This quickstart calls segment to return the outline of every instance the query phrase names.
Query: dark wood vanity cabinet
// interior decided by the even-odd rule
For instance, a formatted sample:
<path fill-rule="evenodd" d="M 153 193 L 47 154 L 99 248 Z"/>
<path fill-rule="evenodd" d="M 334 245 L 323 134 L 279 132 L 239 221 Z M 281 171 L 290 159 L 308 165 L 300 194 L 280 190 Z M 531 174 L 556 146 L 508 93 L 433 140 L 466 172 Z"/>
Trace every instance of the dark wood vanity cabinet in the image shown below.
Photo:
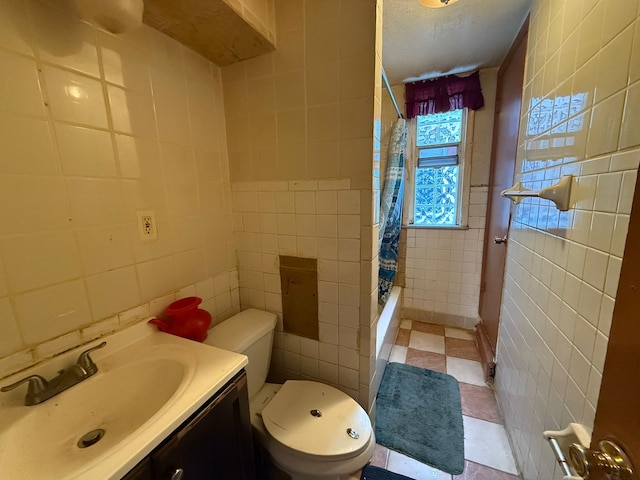
<path fill-rule="evenodd" d="M 228 383 L 147 457 L 125 476 L 123 480 L 236 480 L 243 479 L 252 480 L 256 478 L 247 390 L 246 374 L 243 370 Z"/>

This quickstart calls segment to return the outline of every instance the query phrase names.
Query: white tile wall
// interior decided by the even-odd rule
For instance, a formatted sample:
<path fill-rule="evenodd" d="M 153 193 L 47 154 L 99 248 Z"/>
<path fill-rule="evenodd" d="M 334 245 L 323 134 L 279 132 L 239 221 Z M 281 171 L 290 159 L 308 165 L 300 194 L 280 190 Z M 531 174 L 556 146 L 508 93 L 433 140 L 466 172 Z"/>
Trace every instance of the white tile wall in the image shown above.
<path fill-rule="evenodd" d="M 278 46 L 274 52 L 243 62 L 227 66 L 223 70 L 228 143 L 232 181 L 276 181 L 281 180 L 347 178 L 360 180 L 362 188 L 371 188 L 372 152 L 376 98 L 374 91 L 379 80 L 375 70 L 376 4 L 375 0 L 357 0 L 345 3 L 335 0 L 320 2 L 293 0 L 277 0 L 275 6 Z"/>
<path fill-rule="evenodd" d="M 280 318 L 275 335 L 271 376 L 276 379 L 299 378 L 319 379 L 335 385 L 357 398 L 359 394 L 360 275 L 361 269 L 359 240 L 345 244 L 353 234 L 350 228 L 340 230 L 338 226 L 342 217 L 347 217 L 360 234 L 360 191 L 349 189 L 349 179 L 345 181 L 323 180 L 304 182 L 250 182 L 234 183 L 232 195 L 239 268 L 241 306 L 270 310 Z M 291 255 L 318 259 L 319 341 L 283 332 L 279 261 L 279 255 Z M 322 243 L 331 243 L 333 248 L 315 248 Z M 349 212 L 343 216 L 337 212 Z M 322 202 L 329 198 L 327 205 Z"/>
<path fill-rule="evenodd" d="M 294 194 L 256 199 L 243 200 L 248 210 L 232 217 L 225 133 L 226 122 L 232 151 L 246 145 L 233 117 L 224 119 L 219 69 L 165 36 L 147 28 L 116 38 L 77 20 L 64 4 L 50 1 L 20 0 L 0 6 L 0 69 L 11 74 L 2 76 L 0 111 L 2 165 L 0 169 L 0 220 L 6 229 L 0 232 L 0 304 L 3 330 L 1 374 L 8 373 L 149 314 L 157 314 L 177 296 L 197 294 L 205 298 L 204 307 L 223 316 L 239 307 L 231 231 L 234 223 L 247 234 L 246 244 L 255 249 L 255 235 L 260 235 L 260 259 L 250 250 L 238 257 L 242 270 L 263 269 L 262 275 L 246 275 L 247 285 L 265 287 L 243 289 L 243 303 L 278 310 L 279 301 L 275 263 L 277 253 L 315 256 L 323 260 L 328 282 L 339 286 L 336 303 L 325 302 L 325 318 L 338 319 L 324 324 L 316 358 L 313 345 L 305 345 L 305 354 L 281 348 L 293 371 L 313 377 L 324 375 L 354 396 L 369 397 L 369 368 L 355 366 L 369 355 L 370 327 L 375 318 L 374 194 L 380 185 L 370 179 L 371 166 L 379 157 L 379 127 L 371 129 L 371 114 L 380 117 L 381 5 L 373 32 L 374 1 L 350 2 L 333 15 L 313 2 L 279 2 L 279 29 L 283 34 L 278 52 L 242 64 L 243 76 L 234 76 L 238 69 L 229 68 L 229 97 L 252 106 L 255 148 L 251 152 L 255 166 L 276 165 L 276 141 L 282 178 L 299 178 L 300 159 L 310 158 L 307 178 L 344 176 L 342 180 L 294 182 L 283 192 L 277 179 L 263 193 Z M 156 213 L 159 241 L 145 244 L 136 238 L 135 211 L 152 209 Z M 271 2 L 237 2 L 246 18 L 254 14 L 272 36 L 275 16 Z M 36 263 L 37 251 L 24 249 L 45 236 L 49 244 L 43 249 L 64 262 Z M 312 73 L 326 71 L 326 62 L 337 60 L 344 71 L 326 85 Z M 375 69 L 362 53 L 370 48 L 377 34 Z M 311 103 L 327 100 L 327 93 L 341 91 L 339 102 L 315 106 Z M 338 197 L 338 190 L 349 189 L 349 180 L 357 179 L 357 189 Z M 323 237 L 318 233 L 318 214 L 335 217 L 321 225 Z M 245 164 L 240 153 L 234 164 L 242 178 Z M 310 192 L 320 193 L 319 200 L 312 206 Z M 306 130 L 305 123 L 319 122 L 317 128 Z M 325 7 L 339 7 L 334 0 Z"/>
<path fill-rule="evenodd" d="M 377 259 L 374 199 L 379 188 L 378 171 L 380 136 L 380 81 L 382 12 L 380 2 L 365 0 L 342 2 L 335 0 L 322 1 L 277 0 L 275 6 L 278 47 L 273 53 L 225 67 L 223 71 L 228 146 L 233 184 L 234 230 L 240 233 L 238 240 L 242 306 L 259 306 L 278 313 L 282 310 L 277 255 L 293 255 L 318 258 L 320 275 L 320 339 L 318 356 L 310 356 L 284 345 L 281 335 L 276 338 L 272 369 L 273 376 L 319 378 L 340 387 L 368 408 L 373 399 L 369 388 L 373 375 L 370 344 L 375 345 L 375 327 L 376 309 Z"/>
<path fill-rule="evenodd" d="M 469 216 L 469 228 L 464 230 L 407 228 L 407 239 L 404 302 L 406 308 L 442 313 L 464 317 L 477 318 L 478 314 L 480 283 L 484 237 L 485 215 L 487 203 L 487 187 L 472 187 L 470 195 Z"/>
<path fill-rule="evenodd" d="M 560 212 L 543 200 L 526 200 L 514 209 L 509 244 L 498 348 L 498 370 L 496 388 L 519 467 L 526 479 L 559 479 L 563 477 L 546 442 L 541 437 L 542 430 L 564 428 L 568 422 L 579 422 L 591 429 L 593 425 L 617 286 L 640 155 L 640 140 L 627 134 L 640 118 L 634 95 L 639 79 L 638 70 L 640 21 L 637 2 L 577 1 L 558 2 L 536 0 L 531 17 L 517 173 L 520 180 L 531 189 L 553 184 L 563 173 L 575 175 L 570 212 Z"/>
<path fill-rule="evenodd" d="M 227 160 L 222 88 L 219 68 L 160 33 L 145 27 L 132 34 L 112 36 L 78 20 L 65 2 L 18 0 L 0 4 L 0 241 L 0 377 L 147 315 L 160 313 L 172 299 L 196 293 L 206 301 L 202 304 L 219 319 L 240 308 L 231 223 L 231 196 Z M 136 211 L 153 209 L 157 219 L 158 241 L 145 243 L 137 238 Z"/>

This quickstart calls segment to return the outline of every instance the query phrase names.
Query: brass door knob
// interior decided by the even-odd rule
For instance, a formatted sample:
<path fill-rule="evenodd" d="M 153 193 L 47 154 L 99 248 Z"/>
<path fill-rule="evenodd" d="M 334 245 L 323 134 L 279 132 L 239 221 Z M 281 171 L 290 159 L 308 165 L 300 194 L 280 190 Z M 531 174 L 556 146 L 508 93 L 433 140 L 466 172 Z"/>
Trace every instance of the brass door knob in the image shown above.
<path fill-rule="evenodd" d="M 590 473 L 597 470 L 603 472 L 609 480 L 631 480 L 633 472 L 629 459 L 621 448 L 613 442 L 608 440 L 602 440 L 598 445 L 600 450 L 592 450 L 575 443 L 569 446 L 569 460 L 578 475 L 588 480 Z"/>
<path fill-rule="evenodd" d="M 507 240 L 507 236 L 505 235 L 502 237 L 494 236 L 493 242 L 495 243 L 493 244 L 506 244 Z"/>

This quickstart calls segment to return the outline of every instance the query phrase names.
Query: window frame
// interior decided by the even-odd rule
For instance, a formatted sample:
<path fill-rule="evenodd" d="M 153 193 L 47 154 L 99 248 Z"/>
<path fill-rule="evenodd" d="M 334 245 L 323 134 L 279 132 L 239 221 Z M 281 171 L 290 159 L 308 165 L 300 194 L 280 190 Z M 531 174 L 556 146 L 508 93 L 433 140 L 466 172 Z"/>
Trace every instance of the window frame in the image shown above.
<path fill-rule="evenodd" d="M 470 190 L 471 163 L 473 140 L 474 111 L 464 108 L 462 118 L 461 138 L 458 150 L 459 181 L 458 190 L 458 208 L 455 225 L 414 225 L 415 185 L 417 164 L 420 147 L 416 147 L 417 125 L 417 118 L 408 119 L 405 175 L 405 198 L 403 210 L 403 227 L 414 228 L 439 229 L 443 230 L 450 229 L 468 229 L 468 221 Z"/>

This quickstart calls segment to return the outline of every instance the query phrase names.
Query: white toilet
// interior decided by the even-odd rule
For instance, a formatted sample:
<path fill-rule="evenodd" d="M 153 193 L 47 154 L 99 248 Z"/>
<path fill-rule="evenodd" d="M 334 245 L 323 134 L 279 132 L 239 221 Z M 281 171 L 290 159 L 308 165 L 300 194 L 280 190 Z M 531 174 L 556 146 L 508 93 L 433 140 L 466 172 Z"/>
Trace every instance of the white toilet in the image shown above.
<path fill-rule="evenodd" d="M 247 372 L 251 419 L 257 439 L 268 452 L 276 466 L 291 476 L 292 480 L 335 480 L 346 478 L 363 467 L 372 457 L 376 442 L 370 420 L 363 408 L 353 399 L 338 389 L 320 382 L 289 380 L 282 385 L 265 383 L 270 363 L 274 331 L 277 320 L 275 314 L 248 308 L 211 329 L 204 343 L 220 348 L 244 354 L 249 358 Z"/>

